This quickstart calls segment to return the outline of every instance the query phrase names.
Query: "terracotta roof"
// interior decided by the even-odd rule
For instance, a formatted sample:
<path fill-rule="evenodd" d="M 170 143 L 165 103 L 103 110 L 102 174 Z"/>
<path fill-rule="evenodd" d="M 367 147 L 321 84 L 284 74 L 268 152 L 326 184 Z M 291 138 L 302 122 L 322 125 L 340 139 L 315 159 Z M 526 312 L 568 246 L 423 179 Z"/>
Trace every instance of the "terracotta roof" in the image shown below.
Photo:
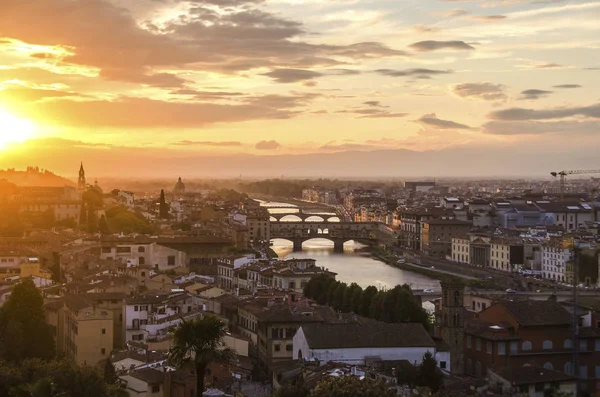
<path fill-rule="evenodd" d="M 162 384 L 164 380 L 164 372 L 151 368 L 146 368 L 139 370 L 129 374 L 130 376 L 143 381 L 149 384 Z"/>
<path fill-rule="evenodd" d="M 523 326 L 567 325 L 571 324 L 571 317 L 568 311 L 559 303 L 552 301 L 539 301 L 529 300 L 527 301 L 512 301 L 497 303 L 504 306 L 507 311 Z"/>
<path fill-rule="evenodd" d="M 313 349 L 357 348 L 382 347 L 435 347 L 435 344 L 423 326 L 417 323 L 396 324 L 380 323 L 372 323 L 364 324 L 357 323 L 353 324 L 304 325 L 301 326 L 309 347 Z"/>
<path fill-rule="evenodd" d="M 566 381 L 570 381 L 575 380 L 575 377 L 562 372 L 547 369 L 539 367 L 527 366 L 520 367 L 510 367 L 492 371 L 502 378 L 508 381 L 513 385 L 526 385 L 540 383 L 544 383 Z"/>

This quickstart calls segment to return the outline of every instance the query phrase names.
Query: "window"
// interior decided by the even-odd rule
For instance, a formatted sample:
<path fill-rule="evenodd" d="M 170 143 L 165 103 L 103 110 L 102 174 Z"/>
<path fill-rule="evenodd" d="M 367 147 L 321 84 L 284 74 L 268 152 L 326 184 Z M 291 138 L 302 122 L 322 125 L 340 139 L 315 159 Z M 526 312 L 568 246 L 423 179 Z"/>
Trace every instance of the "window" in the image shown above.
<path fill-rule="evenodd" d="M 476 349 L 477 351 L 481 351 L 481 342 L 480 338 L 476 338 Z"/>
<path fill-rule="evenodd" d="M 281 350 L 281 346 L 278 344 L 274 344 L 274 350 L 275 352 L 279 352 Z"/>
<path fill-rule="evenodd" d="M 518 342 L 514 341 L 510 343 L 510 353 L 513 354 L 517 354 L 518 352 Z"/>
<path fill-rule="evenodd" d="M 548 363 L 545 363 L 543 367 L 546 369 L 551 370 L 553 370 L 553 366 L 550 362 L 546 362 Z"/>
<path fill-rule="evenodd" d="M 156 385 L 152 385 L 152 393 L 159 393 L 160 391 L 160 385 L 158 384 Z"/>
<path fill-rule="evenodd" d="M 134 311 L 137 311 L 135 312 L 139 311 L 139 306 L 135 305 L 134 307 Z"/>
<path fill-rule="evenodd" d="M 167 259 L 167 265 L 170 266 L 175 266 L 175 256 L 168 256 Z"/>
<path fill-rule="evenodd" d="M 440 368 L 442 369 L 446 369 L 447 365 L 446 361 L 440 361 Z"/>
<path fill-rule="evenodd" d="M 106 354 L 106 349 L 104 348 L 101 349 L 101 354 L 104 355 Z"/>
<path fill-rule="evenodd" d="M 595 351 L 600 351 L 600 339 L 596 339 L 595 342 Z"/>
<path fill-rule="evenodd" d="M 574 375 L 574 370 L 573 365 L 571 362 L 567 362 L 564 366 L 564 372 L 569 375 Z"/>
<path fill-rule="evenodd" d="M 117 247 L 116 253 L 131 253 L 131 247 Z"/>
<path fill-rule="evenodd" d="M 531 342 L 527 341 L 524 341 L 522 345 L 522 351 L 528 351 L 532 350 L 532 346 Z"/>
<path fill-rule="evenodd" d="M 144 253 L 145 251 L 145 247 L 141 246 L 139 247 L 138 248 L 138 253 Z"/>
<path fill-rule="evenodd" d="M 580 351 L 587 351 L 588 347 L 587 346 L 587 340 L 583 339 L 579 341 L 580 343 Z"/>
<path fill-rule="evenodd" d="M 587 366 L 580 366 L 579 373 L 579 377 L 582 379 L 587 379 L 588 377 L 588 370 Z"/>
<path fill-rule="evenodd" d="M 146 305 L 142 305 L 144 306 L 140 306 L 140 311 L 148 311 L 148 306 Z"/>
<path fill-rule="evenodd" d="M 287 344 L 286 347 L 286 351 L 290 352 L 293 351 L 293 345 L 291 344 Z"/>
<path fill-rule="evenodd" d="M 138 260 L 138 264 L 141 265 L 145 265 L 145 258 L 143 257 L 139 257 Z"/>
<path fill-rule="evenodd" d="M 595 366 L 595 376 L 596 378 L 600 378 L 600 366 L 596 365 L 598 366 Z"/>
<path fill-rule="evenodd" d="M 567 339 L 564 341 L 563 348 L 568 349 L 569 349 L 573 348 L 573 344 L 572 340 L 568 339 Z"/>
<path fill-rule="evenodd" d="M 111 251 L 111 247 L 102 247 L 101 251 L 103 252 L 101 253 L 109 253 L 110 255 Z"/>
<path fill-rule="evenodd" d="M 472 339 L 471 335 L 467 335 L 467 348 L 469 348 L 469 350 L 472 346 Z"/>
<path fill-rule="evenodd" d="M 553 342 L 549 340 L 547 340 L 543 342 L 543 349 L 546 350 L 551 350 L 553 347 Z"/>
<path fill-rule="evenodd" d="M 505 342 L 498 342 L 497 345 L 497 354 L 500 355 L 504 355 L 506 354 L 505 349 Z"/>
<path fill-rule="evenodd" d="M 106 329 L 103 328 L 101 332 L 103 333 L 101 334 L 106 334 Z"/>
<path fill-rule="evenodd" d="M 491 341 L 487 341 L 487 345 L 486 350 L 487 354 L 492 354 L 493 349 L 493 345 Z"/>

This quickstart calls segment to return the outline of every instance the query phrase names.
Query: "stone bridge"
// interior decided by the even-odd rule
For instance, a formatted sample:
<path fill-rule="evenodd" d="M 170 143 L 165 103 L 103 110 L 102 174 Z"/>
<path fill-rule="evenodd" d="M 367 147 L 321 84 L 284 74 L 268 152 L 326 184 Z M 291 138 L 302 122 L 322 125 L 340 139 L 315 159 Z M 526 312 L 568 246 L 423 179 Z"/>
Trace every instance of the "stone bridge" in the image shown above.
<path fill-rule="evenodd" d="M 334 252 L 343 252 L 343 246 L 345 242 L 352 240 L 368 240 L 374 242 L 379 240 L 379 228 L 377 223 L 336 222 L 271 222 L 270 227 L 271 238 L 277 238 L 286 239 L 293 242 L 294 251 L 301 251 L 303 242 L 316 238 L 323 238 L 334 242 Z"/>

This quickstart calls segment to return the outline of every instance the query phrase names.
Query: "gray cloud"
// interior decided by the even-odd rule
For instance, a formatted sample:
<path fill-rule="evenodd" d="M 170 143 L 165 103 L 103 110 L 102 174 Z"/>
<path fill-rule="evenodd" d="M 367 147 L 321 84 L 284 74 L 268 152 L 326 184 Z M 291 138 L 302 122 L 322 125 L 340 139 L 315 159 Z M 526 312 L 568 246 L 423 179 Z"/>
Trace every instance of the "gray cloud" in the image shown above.
<path fill-rule="evenodd" d="M 504 101 L 508 98 L 504 91 L 505 87 L 504 85 L 486 82 L 482 83 L 465 83 L 454 85 L 452 88 L 452 92 L 456 95 L 463 98 L 470 98 L 488 101 Z"/>
<path fill-rule="evenodd" d="M 463 41 L 439 41 L 430 40 L 426 41 L 422 41 L 414 43 L 408 46 L 418 51 L 426 52 L 429 51 L 433 51 L 442 49 L 463 50 L 474 50 L 475 48 L 468 44 Z"/>
<path fill-rule="evenodd" d="M 277 69 L 262 75 L 272 77 L 276 82 L 281 83 L 293 83 L 297 82 L 311 80 L 322 76 L 324 74 L 308 70 L 298 69 Z"/>
<path fill-rule="evenodd" d="M 503 135 L 537 135 L 551 133 L 562 133 L 571 135 L 576 134 L 596 134 L 600 129 L 600 121 L 584 120 L 586 121 L 557 121 L 551 122 L 529 121 L 493 121 L 485 123 L 482 127 L 483 132 L 488 134 Z"/>
<path fill-rule="evenodd" d="M 435 75 L 450 74 L 454 72 L 451 70 L 439 70 L 419 68 L 414 69 L 397 70 L 389 69 L 378 69 L 374 72 L 385 76 L 396 77 L 406 77 L 406 76 L 419 78 L 424 79 L 430 78 Z"/>
<path fill-rule="evenodd" d="M 557 85 L 553 86 L 554 88 L 569 89 L 578 88 L 582 88 L 582 86 L 577 84 L 563 84 L 561 85 Z"/>
<path fill-rule="evenodd" d="M 197 141 L 184 140 L 172 143 L 171 145 L 176 146 L 202 146 L 225 147 L 235 147 L 242 146 L 242 142 L 232 141 L 225 141 L 221 142 L 213 141 Z"/>
<path fill-rule="evenodd" d="M 472 19 L 478 20 L 491 22 L 496 21 L 502 20 L 507 18 L 507 16 L 503 15 L 485 15 L 481 16 L 473 16 Z"/>
<path fill-rule="evenodd" d="M 559 68 L 563 68 L 564 66 L 559 64 L 553 63 L 539 63 L 541 64 L 536 64 L 531 66 L 531 68 L 536 69 L 548 69 Z"/>
<path fill-rule="evenodd" d="M 511 108 L 490 113 L 487 117 L 494 120 L 514 121 L 537 120 L 545 120 L 558 119 L 577 116 L 581 116 L 591 118 L 600 118 L 600 103 L 589 106 L 577 107 L 566 107 L 541 110 L 518 108 Z"/>
<path fill-rule="evenodd" d="M 435 113 L 430 114 L 426 114 L 416 121 L 420 124 L 436 128 L 437 129 L 469 129 L 472 128 L 466 125 L 458 123 L 453 121 L 440 119 L 437 117 Z"/>
<path fill-rule="evenodd" d="M 469 13 L 468 11 L 460 9 L 455 9 L 446 13 L 445 16 L 449 18 L 459 17 L 461 16 L 468 15 Z"/>
<path fill-rule="evenodd" d="M 375 107 L 389 107 L 387 106 L 383 106 L 380 101 L 366 101 L 362 103 L 365 105 Z"/>
<path fill-rule="evenodd" d="M 281 146 L 277 141 L 273 140 L 268 140 L 270 141 L 262 140 L 264 141 L 260 141 L 255 145 L 255 149 L 260 150 L 276 150 L 280 148 Z"/>
<path fill-rule="evenodd" d="M 384 110 L 388 106 L 383 106 L 379 104 L 379 101 L 369 101 L 364 103 L 370 108 L 355 108 L 337 111 L 334 113 L 339 113 L 354 114 L 358 116 L 355 118 L 394 118 L 405 117 L 409 113 L 397 113 Z"/>
<path fill-rule="evenodd" d="M 521 92 L 521 95 L 520 99 L 529 100 L 536 100 L 547 96 L 552 93 L 554 92 L 550 91 L 535 89 L 529 89 Z"/>

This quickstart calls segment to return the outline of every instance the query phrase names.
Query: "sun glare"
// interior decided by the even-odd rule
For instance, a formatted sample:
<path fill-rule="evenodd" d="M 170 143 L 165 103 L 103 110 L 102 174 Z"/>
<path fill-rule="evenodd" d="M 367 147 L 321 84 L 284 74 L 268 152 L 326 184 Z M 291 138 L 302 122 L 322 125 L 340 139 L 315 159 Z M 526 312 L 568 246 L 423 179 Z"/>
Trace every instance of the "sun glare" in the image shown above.
<path fill-rule="evenodd" d="M 0 110 L 0 151 L 12 143 L 21 143 L 32 137 L 34 133 L 34 126 L 31 121 L 18 118 L 10 114 Z"/>

